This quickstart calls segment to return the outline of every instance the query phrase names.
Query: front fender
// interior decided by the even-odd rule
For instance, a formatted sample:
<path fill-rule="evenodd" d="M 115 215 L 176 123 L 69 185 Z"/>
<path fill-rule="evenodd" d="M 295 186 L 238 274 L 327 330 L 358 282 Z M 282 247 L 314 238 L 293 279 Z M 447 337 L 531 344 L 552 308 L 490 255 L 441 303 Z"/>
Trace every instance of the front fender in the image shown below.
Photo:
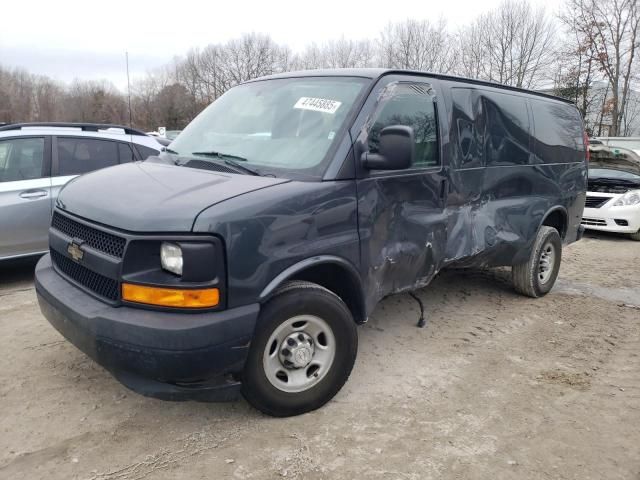
<path fill-rule="evenodd" d="M 259 300 L 261 304 L 268 299 L 278 288 L 288 280 L 293 278 L 302 272 L 319 265 L 330 264 L 338 265 L 347 271 L 354 281 L 360 284 L 360 277 L 356 268 L 348 261 L 340 257 L 329 255 L 320 255 L 303 260 L 289 267 L 273 278 L 260 294 Z"/>

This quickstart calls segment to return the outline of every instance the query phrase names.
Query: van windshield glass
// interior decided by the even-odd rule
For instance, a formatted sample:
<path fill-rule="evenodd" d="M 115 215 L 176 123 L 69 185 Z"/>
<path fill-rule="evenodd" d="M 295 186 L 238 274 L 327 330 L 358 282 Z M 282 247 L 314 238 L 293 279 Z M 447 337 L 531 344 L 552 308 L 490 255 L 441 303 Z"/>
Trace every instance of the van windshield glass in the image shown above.
<path fill-rule="evenodd" d="M 367 79 L 347 77 L 309 77 L 267 80 L 241 85 L 228 91 L 194 119 L 171 145 L 171 150 L 182 156 L 217 162 L 224 158 L 242 159 L 242 164 L 264 174 L 299 177 L 320 178 L 326 167 L 327 154 L 333 142 L 337 141 L 349 113 L 367 83 Z"/>

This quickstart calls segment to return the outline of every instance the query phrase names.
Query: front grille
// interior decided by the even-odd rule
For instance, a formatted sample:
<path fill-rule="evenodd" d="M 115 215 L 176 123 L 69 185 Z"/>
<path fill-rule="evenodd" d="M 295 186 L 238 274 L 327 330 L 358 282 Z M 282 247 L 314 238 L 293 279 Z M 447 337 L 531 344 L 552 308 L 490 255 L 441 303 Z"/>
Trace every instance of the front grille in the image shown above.
<path fill-rule="evenodd" d="M 629 189 L 628 187 L 617 185 L 613 185 L 601 184 L 594 182 L 589 182 L 588 187 L 588 191 L 592 192 L 605 193 L 622 194 L 626 193 Z"/>
<path fill-rule="evenodd" d="M 585 206 L 587 208 L 599 208 L 601 207 L 613 197 L 609 197 L 591 196 L 587 195 L 586 197 Z"/>
<path fill-rule="evenodd" d="M 581 221 L 582 225 L 593 226 L 606 226 L 607 224 L 606 220 L 600 219 L 591 218 L 587 218 L 583 217 Z"/>
<path fill-rule="evenodd" d="M 88 246 L 107 254 L 118 258 L 122 258 L 126 242 L 124 238 L 105 232 L 83 224 L 61 214 L 55 211 L 52 220 L 52 228 L 57 230 L 74 239 L 78 239 L 84 241 Z"/>
<path fill-rule="evenodd" d="M 104 298 L 113 301 L 117 301 L 119 296 L 118 287 L 118 282 L 95 272 L 75 262 L 56 251 L 52 249 L 50 253 L 54 263 L 61 272 L 72 280 Z"/>

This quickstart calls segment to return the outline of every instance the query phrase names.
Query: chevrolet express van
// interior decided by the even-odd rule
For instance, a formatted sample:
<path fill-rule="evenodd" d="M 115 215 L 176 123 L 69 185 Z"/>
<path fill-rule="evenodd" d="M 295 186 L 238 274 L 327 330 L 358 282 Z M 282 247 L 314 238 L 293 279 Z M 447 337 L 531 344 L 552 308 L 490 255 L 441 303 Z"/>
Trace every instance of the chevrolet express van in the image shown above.
<path fill-rule="evenodd" d="M 563 99 L 491 83 L 418 72 L 375 69 L 349 69 L 290 73 L 255 79 L 231 89 L 195 118 L 166 151 L 157 157 L 89 173 L 69 183 L 58 196 L 49 233 L 50 252 L 36 266 L 36 287 L 43 316 L 70 341 L 136 392 L 165 399 L 225 400 L 241 393 L 255 407 L 273 416 L 296 415 L 322 406 L 342 388 L 354 365 L 358 343 L 356 325 L 365 323 L 382 297 L 425 287 L 444 268 L 458 266 L 511 266 L 515 290 L 534 298 L 550 292 L 558 274 L 563 246 L 580 238 L 587 177 L 586 150 L 582 121 L 576 108 Z"/>

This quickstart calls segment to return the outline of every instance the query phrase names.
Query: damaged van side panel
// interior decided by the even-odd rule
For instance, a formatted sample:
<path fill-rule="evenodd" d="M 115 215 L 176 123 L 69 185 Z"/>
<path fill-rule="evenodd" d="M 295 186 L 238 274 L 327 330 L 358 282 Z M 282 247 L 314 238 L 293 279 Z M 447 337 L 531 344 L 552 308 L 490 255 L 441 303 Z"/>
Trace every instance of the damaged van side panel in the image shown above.
<path fill-rule="evenodd" d="M 528 258 L 539 227 L 551 217 L 566 242 L 576 240 L 583 205 L 586 177 L 581 123 L 575 108 L 557 101 L 488 87 L 422 77 L 388 76 L 382 78 L 352 129 L 357 160 L 360 151 L 365 151 L 372 126 L 393 93 L 389 89 L 402 82 L 427 86 L 436 106 L 439 162 L 437 166 L 412 169 L 400 172 L 368 172 L 361 169 L 357 183 L 359 229 L 361 240 L 361 268 L 369 311 L 386 295 L 425 286 L 443 267 L 448 265 L 486 267 L 522 263 Z"/>
<path fill-rule="evenodd" d="M 416 142 L 416 151 L 413 165 L 409 169 L 396 172 L 366 172 L 360 169 L 357 182 L 358 216 L 361 247 L 361 269 L 368 313 L 372 310 L 377 302 L 386 295 L 427 285 L 441 268 L 447 244 L 447 230 L 444 203 L 448 183 L 439 146 L 440 126 L 438 98 L 435 93 L 436 80 L 413 76 L 391 76 L 383 77 L 371 94 L 352 130 L 355 141 L 356 162 L 363 152 L 375 148 L 375 137 L 382 128 L 400 122 L 413 126 Z"/>
<path fill-rule="evenodd" d="M 293 181 L 225 201 L 201 212 L 193 226 L 194 232 L 212 232 L 223 237 L 228 258 L 229 307 L 246 305 L 262 294 L 268 294 L 277 282 L 297 277 L 295 272 L 329 261 L 339 264 L 336 282 L 356 285 L 354 296 L 362 306 L 357 320 L 364 321 L 380 299 L 390 294 L 425 287 L 443 267 L 513 265 L 527 260 L 540 225 L 552 219 L 566 243 L 576 240 L 587 185 L 581 125 L 576 108 L 558 101 L 512 91 L 414 74 L 401 75 L 393 73 L 378 78 L 350 130 L 347 145 L 353 144 L 352 150 L 335 157 L 336 171 L 354 172 L 346 177 L 318 182 Z M 376 148 L 376 138 L 381 128 L 395 123 L 411 124 L 416 135 L 416 160 L 410 169 L 399 171 L 369 171 L 362 168 L 360 154 Z M 552 131 L 540 123 L 555 123 Z"/>

